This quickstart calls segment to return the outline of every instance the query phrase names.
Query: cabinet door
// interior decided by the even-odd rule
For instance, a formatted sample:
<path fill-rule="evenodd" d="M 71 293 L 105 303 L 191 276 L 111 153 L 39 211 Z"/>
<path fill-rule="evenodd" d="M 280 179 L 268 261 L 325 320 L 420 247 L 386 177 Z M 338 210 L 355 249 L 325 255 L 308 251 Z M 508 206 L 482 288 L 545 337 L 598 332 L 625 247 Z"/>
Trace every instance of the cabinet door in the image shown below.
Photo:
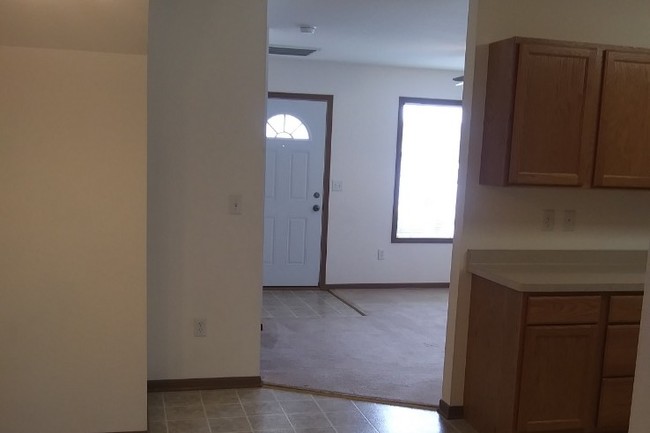
<path fill-rule="evenodd" d="M 603 362 L 603 377 L 616 377 L 635 376 L 637 352 L 640 325 L 608 325 Z"/>
<path fill-rule="evenodd" d="M 519 50 L 509 177 L 510 184 L 557 185 L 577 186 L 590 184 L 596 134 L 600 79 L 599 66 L 601 62 L 597 49 L 591 48 L 551 46 L 521 43 Z"/>
<path fill-rule="evenodd" d="M 601 389 L 599 409 L 597 426 L 599 431 L 606 432 L 625 432 L 628 430 L 632 399 L 634 379 L 630 378 L 617 378 L 603 379 Z"/>
<path fill-rule="evenodd" d="M 596 398 L 599 376 L 597 371 L 598 361 L 598 325 L 588 325 L 546 326 L 530 326 L 526 329 L 522 364 L 517 425 L 520 432 L 582 431 L 593 429 L 597 402 Z"/>
<path fill-rule="evenodd" d="M 650 188 L 650 54 L 638 53 L 614 52 L 606 52 L 605 68 L 596 162 L 595 168 L 594 185 L 608 187 L 627 187 Z"/>

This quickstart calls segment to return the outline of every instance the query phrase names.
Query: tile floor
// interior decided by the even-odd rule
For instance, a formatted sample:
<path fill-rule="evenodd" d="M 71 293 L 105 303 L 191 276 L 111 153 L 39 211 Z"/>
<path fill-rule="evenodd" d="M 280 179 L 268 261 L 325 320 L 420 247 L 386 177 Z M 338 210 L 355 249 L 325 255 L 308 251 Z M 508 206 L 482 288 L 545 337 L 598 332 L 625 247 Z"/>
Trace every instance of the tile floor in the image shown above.
<path fill-rule="evenodd" d="M 327 291 L 319 290 L 289 290 L 285 289 L 277 290 L 265 289 L 263 292 L 263 318 L 299 318 L 303 319 L 312 318 L 339 317 L 362 317 L 359 313 Z"/>
<path fill-rule="evenodd" d="M 462 421 L 445 421 L 434 411 L 386 405 L 266 388 L 251 389 L 149 393 L 149 433 L 233 433 L 246 432 L 269 433 L 476 433 Z"/>

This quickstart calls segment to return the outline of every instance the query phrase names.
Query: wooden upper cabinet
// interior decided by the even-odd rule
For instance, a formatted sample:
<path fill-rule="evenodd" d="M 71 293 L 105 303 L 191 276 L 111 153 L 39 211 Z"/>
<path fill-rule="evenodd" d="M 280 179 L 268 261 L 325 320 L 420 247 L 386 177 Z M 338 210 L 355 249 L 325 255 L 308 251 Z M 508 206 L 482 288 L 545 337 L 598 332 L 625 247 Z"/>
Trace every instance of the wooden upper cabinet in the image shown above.
<path fill-rule="evenodd" d="M 650 54 L 642 52 L 607 51 L 605 55 L 605 65 L 594 181 L 594 186 L 637 188 L 650 188 Z"/>
<path fill-rule="evenodd" d="M 594 146 L 598 97 L 598 85 L 597 50 L 592 48 L 561 47 L 532 44 L 521 44 L 519 48 L 519 58 L 515 100 L 509 178 L 511 184 L 582 186 L 590 182 L 591 158 Z"/>
<path fill-rule="evenodd" d="M 598 112 L 601 56 L 597 46 L 522 39 L 515 38 L 495 43 L 490 46 L 484 126 L 482 162 L 480 180 L 481 184 L 500 185 L 549 185 L 578 186 L 589 185 L 591 181 Z"/>
<path fill-rule="evenodd" d="M 650 50 L 591 44 L 520 38 L 513 38 L 490 44 L 486 89 L 480 183 L 486 185 L 533 185 L 638 188 L 650 189 Z"/>

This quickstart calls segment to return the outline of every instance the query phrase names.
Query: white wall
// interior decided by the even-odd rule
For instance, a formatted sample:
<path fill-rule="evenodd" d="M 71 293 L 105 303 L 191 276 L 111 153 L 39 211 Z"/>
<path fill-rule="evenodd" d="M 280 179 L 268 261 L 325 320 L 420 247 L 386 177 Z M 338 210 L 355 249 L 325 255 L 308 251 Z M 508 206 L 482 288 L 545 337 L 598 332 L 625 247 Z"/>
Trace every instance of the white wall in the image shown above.
<path fill-rule="evenodd" d="M 78 433 L 120 431 L 142 431 L 146 429 L 146 66 L 146 55 L 115 54 L 84 51 L 0 46 L 0 253 L 0 431 L 15 433 Z"/>
<path fill-rule="evenodd" d="M 463 398 L 468 306 L 470 279 L 464 268 L 465 255 L 468 248 L 583 249 L 646 249 L 650 235 L 650 191 L 600 190 L 587 190 L 572 188 L 488 187 L 478 185 L 486 68 L 486 44 L 510 36 L 522 36 L 646 47 L 650 46 L 650 28 L 646 22 L 650 12 L 650 3 L 643 0 L 630 0 L 621 2 L 578 0 L 567 2 L 507 0 L 471 0 L 467 56 L 465 73 L 466 81 L 464 109 L 465 120 L 461 148 L 461 176 L 459 182 L 459 200 L 457 216 L 457 237 L 454 244 L 443 399 L 453 405 L 461 405 Z M 577 210 L 576 232 L 541 232 L 541 211 L 548 208 Z"/>
<path fill-rule="evenodd" d="M 391 235 L 397 130 L 398 99 L 402 96 L 460 100 L 462 89 L 451 80 L 462 72 L 359 65 L 329 62 L 278 58 L 272 55 L 269 60 L 268 85 L 270 91 L 334 95 L 331 179 L 343 182 L 342 192 L 331 192 L 330 199 L 327 270 L 326 279 L 327 284 L 367 283 L 448 282 L 451 259 L 451 244 L 391 244 Z M 377 249 L 385 250 L 385 261 L 377 261 Z"/>
<path fill-rule="evenodd" d="M 266 91 L 266 0 L 199 0 L 184 2 L 173 0 L 152 0 L 151 5 L 149 41 L 148 266 L 149 379 L 166 379 L 250 376 L 259 376 L 263 217 L 264 128 Z M 228 197 L 231 193 L 243 196 L 243 215 L 228 215 Z M 208 337 L 199 339 L 192 335 L 194 317 L 207 319 Z"/>

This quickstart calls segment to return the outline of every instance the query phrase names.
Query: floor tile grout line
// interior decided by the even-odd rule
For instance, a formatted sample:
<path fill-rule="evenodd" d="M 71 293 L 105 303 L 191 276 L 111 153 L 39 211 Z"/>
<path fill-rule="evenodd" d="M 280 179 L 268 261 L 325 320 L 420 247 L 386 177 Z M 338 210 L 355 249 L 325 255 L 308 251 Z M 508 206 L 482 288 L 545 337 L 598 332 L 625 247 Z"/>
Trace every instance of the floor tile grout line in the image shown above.
<path fill-rule="evenodd" d="M 281 401 L 278 400 L 274 390 L 272 390 L 274 398 L 279 402 L 281 410 L 289 423 L 294 433 L 297 433 L 297 431 L 293 423 L 289 417 L 286 411 L 283 406 Z M 313 400 L 313 395 L 312 398 Z"/>
<path fill-rule="evenodd" d="M 379 430 L 375 425 L 358 406 L 355 401 L 351 400 L 350 400 L 357 409 L 376 432 L 379 433 Z M 377 403 L 372 403 L 375 404 Z"/>
<path fill-rule="evenodd" d="M 235 389 L 235 395 L 236 395 L 243 412 L 246 420 L 250 428 L 250 431 L 253 432 L 255 431 L 253 427 L 248 414 L 243 403 L 239 394 L 239 390 Z"/>
<path fill-rule="evenodd" d="M 312 398 L 315 402 L 321 412 L 325 417 L 332 428 L 335 432 L 336 433 L 338 433 L 338 429 L 332 422 L 329 418 L 327 414 L 323 409 L 322 407 L 313 395 L 312 394 Z"/>
<path fill-rule="evenodd" d="M 168 433 L 169 431 L 167 415 L 167 411 L 164 396 L 164 392 L 162 395 L 162 402 L 164 419 L 165 431 Z"/>
<path fill-rule="evenodd" d="M 201 391 L 199 391 L 200 398 L 204 416 L 206 423 L 208 427 L 208 431 L 211 433 L 212 433 L 212 429 L 207 415 L 207 411 L 205 407 L 205 403 L 203 399 L 203 392 Z"/>

